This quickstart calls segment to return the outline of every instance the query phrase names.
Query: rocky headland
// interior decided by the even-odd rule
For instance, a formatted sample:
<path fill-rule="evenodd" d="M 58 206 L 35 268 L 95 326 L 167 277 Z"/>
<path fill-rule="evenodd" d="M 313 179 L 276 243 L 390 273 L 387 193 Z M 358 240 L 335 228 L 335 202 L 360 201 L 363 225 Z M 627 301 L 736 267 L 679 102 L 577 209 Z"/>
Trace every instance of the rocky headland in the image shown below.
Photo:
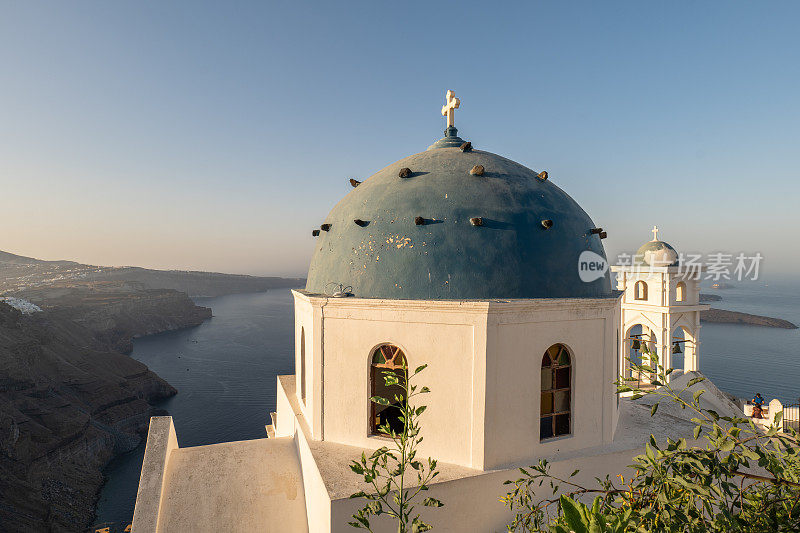
<path fill-rule="evenodd" d="M 212 315 L 210 309 L 195 306 L 186 294 L 171 290 L 137 290 L 122 283 L 101 286 L 55 287 L 18 294 L 43 310 L 26 314 L 0 301 L 0 522 L 2 531 L 84 531 L 93 516 L 97 493 L 103 481 L 102 469 L 115 454 L 131 450 L 141 442 L 157 401 L 175 394 L 176 390 L 141 363 L 124 354 L 135 337 L 155 332 L 197 325 Z"/>
<path fill-rule="evenodd" d="M 178 392 L 144 365 L 124 354 L 130 353 L 135 337 L 198 325 L 211 316 L 211 309 L 195 305 L 187 294 L 209 296 L 302 286 L 302 279 L 267 278 L 198 272 L 160 271 L 129 267 L 98 267 L 67 261 L 46 261 L 0 252 L 0 531 L 85 531 L 93 518 L 97 494 L 103 482 L 102 468 L 117 454 L 134 449 L 146 435 L 150 416 L 156 413 L 155 403 Z"/>
<path fill-rule="evenodd" d="M 706 311 L 701 311 L 700 316 L 701 322 L 711 323 L 728 324 L 745 325 L 786 329 L 797 329 L 798 326 L 788 321 L 782 319 L 732 311 L 713 308 Z"/>
<path fill-rule="evenodd" d="M 786 329 L 797 329 L 798 326 L 788 321 L 782 319 L 714 308 L 707 310 L 700 313 L 701 322 L 711 323 L 745 325 Z M 714 302 L 720 301 L 723 299 L 721 295 L 701 293 L 699 299 L 701 303 Z"/>

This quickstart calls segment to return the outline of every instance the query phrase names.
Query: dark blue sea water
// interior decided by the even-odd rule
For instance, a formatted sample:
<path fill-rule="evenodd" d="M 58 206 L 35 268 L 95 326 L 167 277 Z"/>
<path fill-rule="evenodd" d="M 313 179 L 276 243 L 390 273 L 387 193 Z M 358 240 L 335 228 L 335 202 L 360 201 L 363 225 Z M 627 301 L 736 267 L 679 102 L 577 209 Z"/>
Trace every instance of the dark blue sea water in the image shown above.
<path fill-rule="evenodd" d="M 140 338 L 135 341 L 131 356 L 141 361 L 179 390 L 178 394 L 158 405 L 172 415 L 180 447 L 266 437 L 265 425 L 269 423 L 269 412 L 276 408 L 276 375 L 293 374 L 293 302 L 288 289 L 277 289 L 268 292 L 195 299 L 196 304 L 213 308 L 213 317 L 198 327 Z M 144 449 L 144 445 L 114 460 L 106 469 L 107 482 L 102 490 L 97 508 L 97 522 L 128 523 L 132 517 Z"/>
<path fill-rule="evenodd" d="M 703 324 L 701 330 L 700 369 L 722 389 L 738 396 L 749 398 L 759 391 L 765 399 L 779 398 L 782 402 L 797 402 L 800 397 L 800 329 L 789 330 L 748 326 Z M 782 282 L 770 283 L 750 281 L 737 283 L 731 288 L 716 290 L 704 289 L 705 293 L 722 295 L 723 301 L 710 303 L 713 307 L 785 319 L 800 326 L 800 282 Z"/>
<path fill-rule="evenodd" d="M 279 289 L 262 293 L 196 299 L 197 303 L 212 308 L 214 317 L 196 328 L 136 339 L 132 356 L 141 361 L 179 390 L 179 394 L 160 405 L 173 416 L 180 447 L 264 437 L 270 411 L 276 410 L 276 375 L 293 373 L 293 308 L 289 290 Z M 701 330 L 700 367 L 721 388 L 738 396 L 749 397 L 759 391 L 767 400 L 776 397 L 784 401 L 796 401 L 800 394 L 800 331 L 746 326 L 705 324 Z M 727 289 L 703 291 L 723 296 L 723 301 L 712 303 L 715 307 L 782 318 L 800 324 L 800 283 L 743 282 Z M 143 454 L 141 447 L 117 459 L 105 470 L 108 480 L 102 491 L 97 510 L 99 521 L 122 523 L 131 520 Z"/>

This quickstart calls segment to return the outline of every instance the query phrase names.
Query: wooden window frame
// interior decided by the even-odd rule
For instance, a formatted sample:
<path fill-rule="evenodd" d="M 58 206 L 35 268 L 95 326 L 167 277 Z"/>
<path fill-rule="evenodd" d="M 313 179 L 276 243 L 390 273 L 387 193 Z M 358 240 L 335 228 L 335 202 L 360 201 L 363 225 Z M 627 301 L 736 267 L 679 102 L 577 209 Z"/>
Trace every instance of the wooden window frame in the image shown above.
<path fill-rule="evenodd" d="M 406 374 L 407 372 L 407 361 L 403 349 L 391 343 L 384 343 L 375 348 L 372 352 L 370 357 L 369 380 L 369 394 L 368 401 L 370 403 L 368 424 L 369 436 L 385 438 L 390 436 L 379 430 L 379 424 L 375 422 L 382 406 L 371 401 L 369 398 L 376 396 L 376 385 L 378 379 L 383 379 L 383 371 L 388 370 L 403 371 L 405 363 Z M 376 356 L 380 353 L 383 357 L 383 363 L 375 363 Z"/>
<path fill-rule="evenodd" d="M 551 372 L 550 389 L 545 389 L 542 387 L 540 374 L 540 404 L 539 423 L 540 441 L 548 441 L 559 438 L 571 436 L 573 433 L 573 397 L 572 393 L 573 375 L 573 357 L 566 345 L 557 342 L 546 349 L 542 357 L 542 362 L 540 368 L 540 372 Z M 567 392 L 569 400 L 569 409 L 560 411 L 556 411 L 555 398 L 557 392 Z M 568 368 L 568 382 L 567 387 L 556 388 L 556 370 Z M 556 417 L 560 415 L 568 415 L 569 430 L 565 433 L 558 433 L 556 425 Z M 541 403 L 541 398 L 546 393 L 550 393 L 552 400 L 552 412 L 548 413 L 543 413 L 543 407 Z M 541 428 L 542 420 L 546 417 L 550 417 L 551 429 L 552 435 L 544 438 L 541 433 Z M 563 351 L 568 359 L 568 364 L 559 364 L 558 361 Z M 555 357 L 550 355 L 550 350 L 555 347 L 559 347 Z M 546 357 L 549 361 L 549 364 L 545 366 L 544 361 Z"/>

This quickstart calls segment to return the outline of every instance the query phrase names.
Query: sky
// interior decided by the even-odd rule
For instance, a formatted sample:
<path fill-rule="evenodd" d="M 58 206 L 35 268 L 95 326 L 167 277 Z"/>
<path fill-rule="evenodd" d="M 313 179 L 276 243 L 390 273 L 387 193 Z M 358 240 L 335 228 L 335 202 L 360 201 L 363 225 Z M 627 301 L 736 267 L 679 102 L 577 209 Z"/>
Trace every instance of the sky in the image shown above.
<path fill-rule="evenodd" d="M 761 253 L 763 275 L 792 275 L 800 259 L 800 175 L 800 2 L 675 2 L 318 2 L 80 2 L 0 1 L 0 250 L 45 259 L 70 259 L 86 263 L 304 276 L 314 245 L 311 232 L 349 189 L 348 178 L 364 179 L 392 162 L 423 150 L 442 135 L 445 123 L 440 111 L 447 88 L 462 100 L 455 116 L 459 134 L 477 146 L 549 173 L 550 179 L 570 194 L 609 235 L 604 242 L 608 256 L 637 249 L 657 223 L 661 237 L 683 252 Z"/>

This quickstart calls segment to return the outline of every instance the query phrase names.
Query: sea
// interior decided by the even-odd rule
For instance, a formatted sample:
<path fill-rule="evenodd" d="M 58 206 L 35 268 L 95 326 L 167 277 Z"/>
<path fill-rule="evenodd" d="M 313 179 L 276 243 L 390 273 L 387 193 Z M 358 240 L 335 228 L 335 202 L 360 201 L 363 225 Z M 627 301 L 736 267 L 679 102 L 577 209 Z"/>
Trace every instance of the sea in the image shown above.
<path fill-rule="evenodd" d="M 143 363 L 178 389 L 179 393 L 157 405 L 172 414 L 180 447 L 265 437 L 270 412 L 276 409 L 276 376 L 293 373 L 293 305 L 289 289 L 275 289 L 267 292 L 195 299 L 196 304 L 212 308 L 213 317 L 197 327 L 154 335 L 137 339 L 131 356 Z M 765 399 L 779 398 L 783 403 L 800 401 L 800 331 L 740 325 L 703 324 L 700 334 L 700 369 L 723 390 L 740 397 L 749 398 L 759 391 Z M 702 292 L 721 296 L 722 300 L 711 304 L 718 308 L 780 318 L 800 325 L 800 281 L 742 281 L 721 289 L 704 288 Z M 124 527 L 132 518 L 144 449 L 143 445 L 117 458 L 105 468 L 106 481 L 97 504 L 97 523 L 111 522 Z"/>

